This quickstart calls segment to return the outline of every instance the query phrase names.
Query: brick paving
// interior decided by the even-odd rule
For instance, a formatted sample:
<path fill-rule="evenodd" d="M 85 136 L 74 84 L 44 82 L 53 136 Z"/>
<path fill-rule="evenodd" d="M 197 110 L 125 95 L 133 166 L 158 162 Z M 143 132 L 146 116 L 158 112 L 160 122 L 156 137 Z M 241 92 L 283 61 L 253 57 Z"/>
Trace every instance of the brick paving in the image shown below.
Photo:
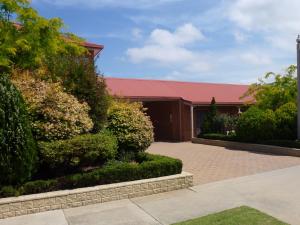
<path fill-rule="evenodd" d="M 158 154 L 165 155 L 181 159 L 183 162 L 183 170 L 194 174 L 194 185 L 202 184 L 237 177 L 249 175 L 284 168 L 300 165 L 300 158 L 296 157 L 272 155 L 262 153 L 258 153 L 246 151 L 232 150 L 221 147 L 197 144 L 193 144 L 188 142 L 180 143 L 168 143 L 158 142 L 151 145 L 147 152 Z"/>

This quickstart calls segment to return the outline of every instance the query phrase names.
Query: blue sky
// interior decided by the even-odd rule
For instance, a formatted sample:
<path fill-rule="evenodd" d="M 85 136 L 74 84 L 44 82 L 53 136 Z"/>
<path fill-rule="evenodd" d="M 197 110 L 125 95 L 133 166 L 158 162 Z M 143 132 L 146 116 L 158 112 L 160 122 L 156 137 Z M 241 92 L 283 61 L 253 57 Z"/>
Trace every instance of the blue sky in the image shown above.
<path fill-rule="evenodd" d="M 300 30 L 300 0 L 294 0 L 172 0 L 34 0 L 31 4 L 45 17 L 61 17 L 67 26 L 67 31 L 72 32 L 92 42 L 105 45 L 105 48 L 97 62 L 98 68 L 105 76 L 160 79 L 211 82 L 240 83 L 252 83 L 269 71 L 280 72 L 289 65 L 295 63 L 295 39 Z"/>

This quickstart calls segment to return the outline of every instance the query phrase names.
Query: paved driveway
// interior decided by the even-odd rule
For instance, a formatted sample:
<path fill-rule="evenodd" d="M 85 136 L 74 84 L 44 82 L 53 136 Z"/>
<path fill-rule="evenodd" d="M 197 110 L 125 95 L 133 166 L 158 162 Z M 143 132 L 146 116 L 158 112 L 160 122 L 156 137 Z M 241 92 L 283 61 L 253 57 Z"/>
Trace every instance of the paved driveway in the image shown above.
<path fill-rule="evenodd" d="M 300 158 L 287 156 L 270 155 L 262 153 L 258 153 L 245 151 L 231 150 L 221 147 L 197 144 L 193 144 L 188 142 L 180 143 L 168 143 L 158 142 L 151 145 L 147 152 L 158 154 L 165 155 L 181 159 L 184 165 L 183 170 L 194 174 L 194 185 L 201 184 L 237 177 L 249 175 L 284 168 L 300 165 Z"/>

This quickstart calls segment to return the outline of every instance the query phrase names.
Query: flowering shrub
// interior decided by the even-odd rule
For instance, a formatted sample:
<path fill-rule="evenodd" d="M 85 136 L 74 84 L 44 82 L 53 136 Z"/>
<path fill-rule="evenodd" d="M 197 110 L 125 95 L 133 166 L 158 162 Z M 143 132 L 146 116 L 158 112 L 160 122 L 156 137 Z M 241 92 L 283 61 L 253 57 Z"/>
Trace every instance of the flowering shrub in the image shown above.
<path fill-rule="evenodd" d="M 29 111 L 32 117 L 33 122 L 32 123 L 33 132 L 37 140 L 42 140 L 49 141 L 69 138 L 79 134 L 85 133 L 92 129 L 93 123 L 88 114 L 90 109 L 86 102 L 81 103 L 73 96 L 64 92 L 63 89 L 59 83 L 51 83 L 34 78 L 30 76 L 22 75 L 18 77 L 14 78 L 14 83 L 21 91 L 28 105 Z"/>
<path fill-rule="evenodd" d="M 139 152 L 144 151 L 150 146 L 153 141 L 153 126 L 149 117 L 145 113 L 142 104 L 138 103 L 132 103 L 116 101 L 113 102 L 108 111 L 108 129 L 117 137 L 121 153 L 134 152 Z"/>

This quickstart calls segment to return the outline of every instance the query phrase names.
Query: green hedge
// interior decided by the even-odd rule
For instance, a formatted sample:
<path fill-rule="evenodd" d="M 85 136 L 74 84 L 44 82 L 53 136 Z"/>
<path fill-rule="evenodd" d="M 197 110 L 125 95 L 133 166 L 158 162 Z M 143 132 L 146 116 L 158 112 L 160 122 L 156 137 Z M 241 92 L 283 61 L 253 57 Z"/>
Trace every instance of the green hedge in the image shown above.
<path fill-rule="evenodd" d="M 107 184 L 121 182 L 137 180 L 172 175 L 181 173 L 182 169 L 182 164 L 181 160 L 175 159 L 169 157 L 157 155 L 153 155 L 146 153 L 141 153 L 137 155 L 137 162 L 119 162 L 117 161 L 109 163 L 103 167 L 86 173 L 80 173 L 49 180 L 39 180 L 28 182 L 21 186 L 15 187 L 10 186 L 2 187 L 0 191 L 0 197 L 6 197 L 45 192 L 68 189 Z"/>
<path fill-rule="evenodd" d="M 80 167 L 98 165 L 107 161 L 115 158 L 117 154 L 118 145 L 117 144 L 117 140 L 109 131 L 103 131 L 96 134 L 90 134 L 82 135 L 66 140 L 62 140 L 51 142 L 39 142 L 40 154 L 40 159 L 43 165 L 55 172 L 70 170 Z"/>
<path fill-rule="evenodd" d="M 272 145 L 276 146 L 292 148 L 296 148 L 300 149 L 300 141 L 295 140 L 265 140 L 265 141 L 247 142 L 250 143 L 268 145 Z M 202 138 L 216 140 L 232 141 L 239 142 L 243 142 L 234 135 L 227 135 L 215 133 L 211 133 L 209 134 L 204 134 L 200 136 Z"/>
<path fill-rule="evenodd" d="M 228 135 L 217 133 L 207 133 L 209 134 L 204 134 L 199 137 L 201 138 L 210 139 L 217 140 L 232 141 L 236 141 L 237 139 L 235 135 Z"/>

